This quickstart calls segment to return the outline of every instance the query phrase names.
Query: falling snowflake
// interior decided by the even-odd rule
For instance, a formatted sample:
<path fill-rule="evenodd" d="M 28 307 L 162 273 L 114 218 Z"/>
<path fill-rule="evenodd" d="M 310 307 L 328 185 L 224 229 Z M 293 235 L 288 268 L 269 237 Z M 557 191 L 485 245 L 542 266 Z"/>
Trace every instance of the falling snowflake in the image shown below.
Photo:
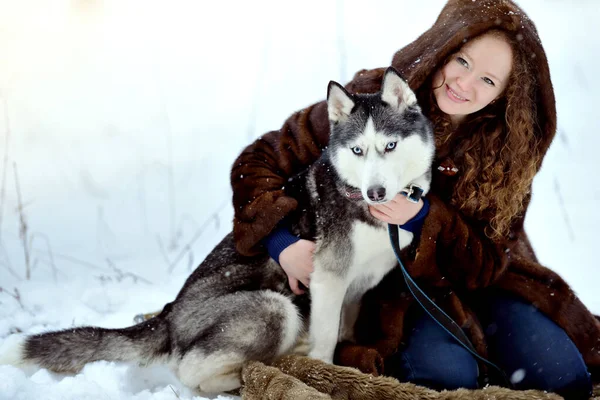
<path fill-rule="evenodd" d="M 519 369 L 515 371 L 514 371 L 510 379 L 511 383 L 514 384 L 521 382 L 524 378 L 526 374 L 526 371 L 523 369 Z"/>

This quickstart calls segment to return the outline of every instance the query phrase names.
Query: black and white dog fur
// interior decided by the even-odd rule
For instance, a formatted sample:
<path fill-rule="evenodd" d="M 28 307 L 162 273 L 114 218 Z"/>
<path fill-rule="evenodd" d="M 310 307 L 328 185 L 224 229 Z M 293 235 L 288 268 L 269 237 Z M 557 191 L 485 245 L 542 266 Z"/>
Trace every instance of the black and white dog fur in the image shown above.
<path fill-rule="evenodd" d="M 330 81 L 327 100 L 331 131 L 330 142 L 322 157 L 304 173 L 292 180 L 287 191 L 301 200 L 299 210 L 289 218 L 292 231 L 302 237 L 317 242 L 309 294 L 296 296 L 288 288 L 286 275 L 278 264 L 268 256 L 244 257 L 236 253 L 231 234 L 227 235 L 190 276 L 174 301 L 168 304 L 158 316 L 134 326 L 122 329 L 83 327 L 6 340 L 0 362 L 16 365 L 33 364 L 58 372 L 76 372 L 87 363 L 99 360 L 146 363 L 157 362 L 169 364 L 184 384 L 204 392 L 219 392 L 239 388 L 241 367 L 246 360 L 268 361 L 280 355 L 292 352 L 307 329 L 309 334 L 309 356 L 331 363 L 336 343 L 341 339 L 350 340 L 363 294 L 378 283 L 397 263 L 388 238 L 387 225 L 370 215 L 367 205 L 386 203 L 411 183 L 428 192 L 434 147 L 431 125 L 421 112 L 414 94 L 397 72 L 390 68 L 386 71 L 381 92 L 373 95 L 351 95 L 339 84 Z M 412 233 L 401 230 L 401 242 L 404 247 L 412 241 Z"/>

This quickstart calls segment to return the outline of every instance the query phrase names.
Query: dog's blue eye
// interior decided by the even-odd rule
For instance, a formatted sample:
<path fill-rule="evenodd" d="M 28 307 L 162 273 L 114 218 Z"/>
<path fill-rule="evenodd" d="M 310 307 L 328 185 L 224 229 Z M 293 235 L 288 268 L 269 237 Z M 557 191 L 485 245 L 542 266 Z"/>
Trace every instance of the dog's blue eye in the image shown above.
<path fill-rule="evenodd" d="M 392 142 L 388 143 L 386 147 L 386 151 L 390 151 L 395 149 L 397 144 L 397 142 Z"/>
<path fill-rule="evenodd" d="M 357 155 L 362 155 L 362 149 L 360 147 L 356 146 L 352 148 L 353 153 Z"/>

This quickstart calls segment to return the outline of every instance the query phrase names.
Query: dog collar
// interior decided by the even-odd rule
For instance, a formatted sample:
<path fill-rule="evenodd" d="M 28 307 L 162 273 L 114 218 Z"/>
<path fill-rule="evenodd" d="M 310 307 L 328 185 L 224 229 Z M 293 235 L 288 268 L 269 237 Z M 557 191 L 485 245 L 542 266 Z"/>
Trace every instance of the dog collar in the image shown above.
<path fill-rule="evenodd" d="M 351 200 L 357 201 L 359 200 L 363 200 L 363 198 L 361 190 L 355 187 L 349 185 L 345 185 L 343 190 L 345 197 Z"/>
<path fill-rule="evenodd" d="M 403 189 L 400 193 L 406 196 L 407 200 L 413 203 L 418 203 L 422 196 L 424 192 L 422 188 L 415 184 L 410 184 L 409 186 Z"/>
<path fill-rule="evenodd" d="M 407 197 L 407 200 L 414 203 L 418 203 L 421 198 L 423 194 L 423 189 L 415 184 L 411 184 L 404 189 L 399 193 Z M 355 187 L 349 185 L 345 185 L 343 190 L 345 197 L 349 199 L 354 201 L 363 200 L 363 198 L 361 190 Z"/>

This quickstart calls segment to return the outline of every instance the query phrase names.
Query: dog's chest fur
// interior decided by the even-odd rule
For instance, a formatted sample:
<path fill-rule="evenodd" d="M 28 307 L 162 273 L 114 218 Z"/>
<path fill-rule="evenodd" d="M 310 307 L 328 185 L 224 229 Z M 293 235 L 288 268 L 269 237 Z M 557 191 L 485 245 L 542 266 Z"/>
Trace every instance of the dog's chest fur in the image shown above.
<path fill-rule="evenodd" d="M 299 206 L 292 225 L 292 231 L 302 237 L 316 242 L 315 264 L 331 268 L 333 273 L 343 277 L 348 284 L 347 301 L 357 300 L 369 289 L 376 285 L 397 263 L 392 249 L 386 224 L 374 218 L 370 213 L 364 201 L 352 201 L 346 198 L 338 188 L 339 178 L 331 165 L 328 157 L 325 155 L 305 173 L 289 183 L 285 190 L 299 200 Z M 403 247 L 412 241 L 413 233 L 400 230 L 400 238 Z"/>
<path fill-rule="evenodd" d="M 356 220 L 352 227 L 351 233 L 349 238 L 352 244 L 352 257 L 347 272 L 347 278 L 350 283 L 346 297 L 346 301 L 358 301 L 365 292 L 376 285 L 395 266 L 397 262 L 391 246 L 387 229 L 387 225 L 384 224 L 380 227 L 375 227 Z M 401 236 L 404 243 L 409 243 L 412 238 L 412 233 L 401 231 Z"/>

